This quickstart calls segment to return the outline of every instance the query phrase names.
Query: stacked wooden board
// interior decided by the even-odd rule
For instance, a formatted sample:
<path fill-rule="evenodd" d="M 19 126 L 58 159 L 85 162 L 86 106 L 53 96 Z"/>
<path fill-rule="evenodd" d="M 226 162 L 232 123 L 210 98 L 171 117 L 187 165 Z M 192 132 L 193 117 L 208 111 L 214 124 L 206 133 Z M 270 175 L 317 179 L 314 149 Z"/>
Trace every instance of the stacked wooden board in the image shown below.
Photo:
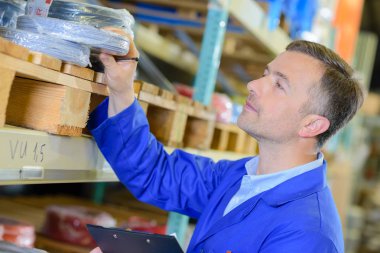
<path fill-rule="evenodd" d="M 81 136 L 83 127 L 85 128 L 88 116 L 89 106 L 91 93 L 95 93 L 104 95 L 108 94 L 106 86 L 93 82 L 94 74 L 92 70 L 62 63 L 61 61 L 45 55 L 31 52 L 27 49 L 0 38 L 0 71 L 2 78 L 0 82 L 1 91 L 0 114 L 0 126 L 8 124 L 30 128 L 55 134 L 73 136 Z"/>

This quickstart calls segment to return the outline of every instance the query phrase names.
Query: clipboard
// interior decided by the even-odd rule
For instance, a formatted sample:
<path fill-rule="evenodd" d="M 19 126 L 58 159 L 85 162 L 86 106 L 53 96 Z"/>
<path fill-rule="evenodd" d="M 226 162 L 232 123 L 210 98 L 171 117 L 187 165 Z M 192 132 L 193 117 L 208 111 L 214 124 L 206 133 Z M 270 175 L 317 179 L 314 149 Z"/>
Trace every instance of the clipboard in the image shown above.
<path fill-rule="evenodd" d="M 117 228 L 107 228 L 100 226 L 89 224 L 87 224 L 87 229 L 97 244 L 104 253 L 183 253 L 183 251 L 178 243 L 177 239 L 173 236 L 156 234 L 133 231 L 129 231 Z"/>

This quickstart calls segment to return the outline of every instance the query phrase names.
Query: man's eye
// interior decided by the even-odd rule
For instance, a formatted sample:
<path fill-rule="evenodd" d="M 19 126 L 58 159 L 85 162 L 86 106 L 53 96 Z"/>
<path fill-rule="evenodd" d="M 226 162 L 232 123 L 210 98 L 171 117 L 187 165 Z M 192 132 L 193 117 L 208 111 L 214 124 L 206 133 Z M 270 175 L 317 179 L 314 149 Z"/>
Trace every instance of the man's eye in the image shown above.
<path fill-rule="evenodd" d="M 277 88 L 284 90 L 283 86 L 281 84 L 277 82 L 276 85 Z"/>

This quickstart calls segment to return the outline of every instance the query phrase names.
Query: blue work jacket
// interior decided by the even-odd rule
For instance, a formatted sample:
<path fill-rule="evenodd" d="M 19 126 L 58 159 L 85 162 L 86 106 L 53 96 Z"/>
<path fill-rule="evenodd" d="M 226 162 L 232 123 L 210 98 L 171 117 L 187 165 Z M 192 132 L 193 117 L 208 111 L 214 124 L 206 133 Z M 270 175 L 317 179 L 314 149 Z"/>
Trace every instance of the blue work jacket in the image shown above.
<path fill-rule="evenodd" d="M 229 201 L 239 189 L 242 178 L 246 173 L 245 164 L 251 157 L 235 161 L 222 160 L 216 163 L 208 158 L 191 154 L 178 150 L 169 155 L 164 151 L 163 147 L 150 132 L 148 122 L 142 109 L 136 100 L 128 109 L 108 119 L 108 100 L 105 100 L 91 115 L 88 125 L 101 151 L 114 170 L 119 179 L 138 199 L 168 211 L 174 211 L 199 219 L 187 252 L 223 253 L 230 251 L 234 253 L 274 253 L 313 252 L 317 253 L 344 252 L 344 248 L 340 220 L 330 191 L 326 183 L 326 162 L 320 167 L 290 179 L 269 190 L 255 196 L 240 205 L 223 217 L 223 213 Z"/>

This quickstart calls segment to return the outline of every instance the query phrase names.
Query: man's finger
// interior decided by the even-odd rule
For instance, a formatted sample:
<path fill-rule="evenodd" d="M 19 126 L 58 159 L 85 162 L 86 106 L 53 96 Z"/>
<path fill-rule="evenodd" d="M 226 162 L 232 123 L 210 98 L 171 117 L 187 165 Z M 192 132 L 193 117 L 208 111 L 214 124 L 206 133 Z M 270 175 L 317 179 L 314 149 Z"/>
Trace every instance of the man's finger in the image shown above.
<path fill-rule="evenodd" d="M 102 52 L 99 56 L 99 58 L 105 67 L 108 68 L 116 67 L 117 65 L 117 64 L 114 58 L 110 55 L 103 53 Z"/>
<path fill-rule="evenodd" d="M 98 246 L 97 248 L 93 249 L 90 253 L 102 253 L 102 252 Z"/>
<path fill-rule="evenodd" d="M 130 45 L 128 53 L 126 56 L 128 58 L 132 58 L 137 57 L 137 58 L 139 57 L 139 53 L 136 47 L 135 46 L 134 42 L 129 36 L 130 41 Z"/>
<path fill-rule="evenodd" d="M 134 58 L 139 57 L 139 53 L 134 43 L 133 36 L 125 31 L 119 28 L 113 27 L 104 27 L 101 29 L 106 30 L 115 33 L 123 37 L 127 37 L 128 38 L 130 42 L 130 46 L 128 54 L 124 57 L 129 58 Z"/>

